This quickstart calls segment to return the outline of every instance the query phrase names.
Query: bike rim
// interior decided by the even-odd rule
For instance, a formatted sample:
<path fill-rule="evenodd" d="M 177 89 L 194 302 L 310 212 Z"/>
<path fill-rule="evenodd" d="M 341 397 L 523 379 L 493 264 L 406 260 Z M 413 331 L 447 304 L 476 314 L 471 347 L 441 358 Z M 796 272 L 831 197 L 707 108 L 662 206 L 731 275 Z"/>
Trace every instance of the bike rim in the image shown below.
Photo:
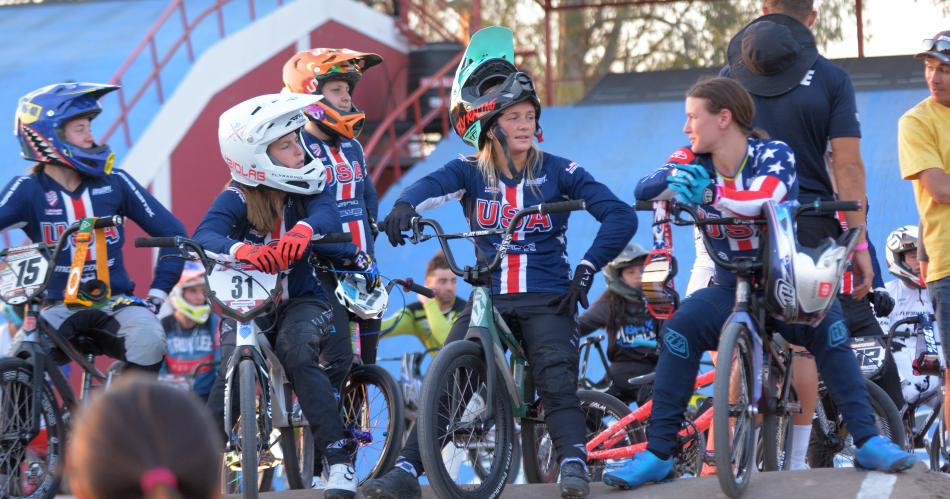
<path fill-rule="evenodd" d="M 343 418 L 345 426 L 352 436 L 356 446 L 354 458 L 354 466 L 359 482 L 378 475 L 385 460 L 391 437 L 392 415 L 388 405 L 393 401 L 388 401 L 384 390 L 374 384 L 358 383 L 344 393 L 342 402 Z"/>

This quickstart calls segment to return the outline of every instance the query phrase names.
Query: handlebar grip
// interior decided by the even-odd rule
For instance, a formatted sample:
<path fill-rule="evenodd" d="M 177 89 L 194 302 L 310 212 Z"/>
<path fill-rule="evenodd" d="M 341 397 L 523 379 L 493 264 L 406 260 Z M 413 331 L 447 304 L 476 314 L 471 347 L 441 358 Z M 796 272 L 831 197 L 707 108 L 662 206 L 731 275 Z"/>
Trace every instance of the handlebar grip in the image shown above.
<path fill-rule="evenodd" d="M 176 236 L 171 236 L 169 237 L 139 237 L 135 239 L 134 244 L 135 247 L 144 248 L 171 248 L 178 247 L 178 242 L 179 238 Z"/>
<path fill-rule="evenodd" d="M 93 227 L 94 229 L 102 228 L 120 226 L 124 223 L 124 219 L 121 215 L 112 215 L 114 216 L 99 218 L 94 222 Z"/>
<path fill-rule="evenodd" d="M 417 284 L 410 279 L 405 280 L 397 280 L 399 284 L 403 285 L 405 287 L 410 291 L 424 296 L 431 299 L 435 297 L 435 291 L 427 287 Z"/>
<path fill-rule="evenodd" d="M 539 212 L 543 214 L 548 213 L 563 212 L 576 211 L 585 209 L 586 205 L 585 201 L 581 199 L 582 200 L 573 200 L 540 204 Z"/>
<path fill-rule="evenodd" d="M 322 237 L 318 239 L 311 239 L 311 244 L 324 244 L 341 243 L 352 242 L 352 235 L 349 233 L 339 232 L 341 233 L 333 233 L 327 234 Z"/>
<path fill-rule="evenodd" d="M 653 201 L 637 200 L 634 205 L 634 211 L 653 211 Z"/>
<path fill-rule="evenodd" d="M 838 211 L 859 211 L 862 207 L 862 203 L 858 201 L 823 201 L 819 200 L 814 202 L 812 206 L 813 211 L 819 214 L 833 214 Z"/>

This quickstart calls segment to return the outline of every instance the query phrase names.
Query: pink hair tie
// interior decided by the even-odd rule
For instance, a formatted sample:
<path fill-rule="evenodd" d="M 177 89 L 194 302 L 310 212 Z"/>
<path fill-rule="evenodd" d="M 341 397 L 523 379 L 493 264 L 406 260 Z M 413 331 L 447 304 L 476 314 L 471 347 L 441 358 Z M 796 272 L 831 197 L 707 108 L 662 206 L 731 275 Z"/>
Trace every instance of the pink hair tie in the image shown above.
<path fill-rule="evenodd" d="M 144 495 L 149 495 L 157 485 L 164 485 L 170 489 L 177 489 L 177 480 L 175 475 L 169 468 L 163 467 L 156 467 L 145 472 L 140 479 L 140 486 Z"/>
<path fill-rule="evenodd" d="M 858 244 L 853 247 L 853 250 L 856 251 L 868 250 L 869 248 L 869 244 L 866 240 L 865 242 Z"/>

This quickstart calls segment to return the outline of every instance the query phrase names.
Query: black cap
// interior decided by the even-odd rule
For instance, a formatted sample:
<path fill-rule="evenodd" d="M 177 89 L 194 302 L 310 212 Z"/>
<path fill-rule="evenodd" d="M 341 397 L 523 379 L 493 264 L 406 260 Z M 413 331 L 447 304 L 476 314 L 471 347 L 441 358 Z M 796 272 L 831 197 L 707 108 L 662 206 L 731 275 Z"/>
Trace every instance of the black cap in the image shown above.
<path fill-rule="evenodd" d="M 769 14 L 756 19 L 742 29 L 731 39 L 728 49 L 729 75 L 738 80 L 751 94 L 769 97 L 781 95 L 797 87 L 819 55 L 814 37 L 808 28 L 793 17 L 781 14 Z"/>
<path fill-rule="evenodd" d="M 934 57 L 946 64 L 950 64 L 950 30 L 937 33 L 933 38 L 924 40 L 924 51 L 915 55 L 915 58 Z M 938 45 L 943 46 L 942 50 Z"/>

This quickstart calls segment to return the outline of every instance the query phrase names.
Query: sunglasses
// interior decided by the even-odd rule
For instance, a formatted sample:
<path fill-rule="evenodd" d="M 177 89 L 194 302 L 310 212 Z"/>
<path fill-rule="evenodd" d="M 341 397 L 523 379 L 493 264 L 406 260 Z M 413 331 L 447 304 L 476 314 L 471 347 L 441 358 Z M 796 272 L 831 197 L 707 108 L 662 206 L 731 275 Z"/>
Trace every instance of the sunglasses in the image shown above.
<path fill-rule="evenodd" d="M 922 43 L 922 51 L 926 52 L 929 51 L 934 51 L 950 55 L 950 38 L 943 36 L 936 39 L 925 39 Z"/>

